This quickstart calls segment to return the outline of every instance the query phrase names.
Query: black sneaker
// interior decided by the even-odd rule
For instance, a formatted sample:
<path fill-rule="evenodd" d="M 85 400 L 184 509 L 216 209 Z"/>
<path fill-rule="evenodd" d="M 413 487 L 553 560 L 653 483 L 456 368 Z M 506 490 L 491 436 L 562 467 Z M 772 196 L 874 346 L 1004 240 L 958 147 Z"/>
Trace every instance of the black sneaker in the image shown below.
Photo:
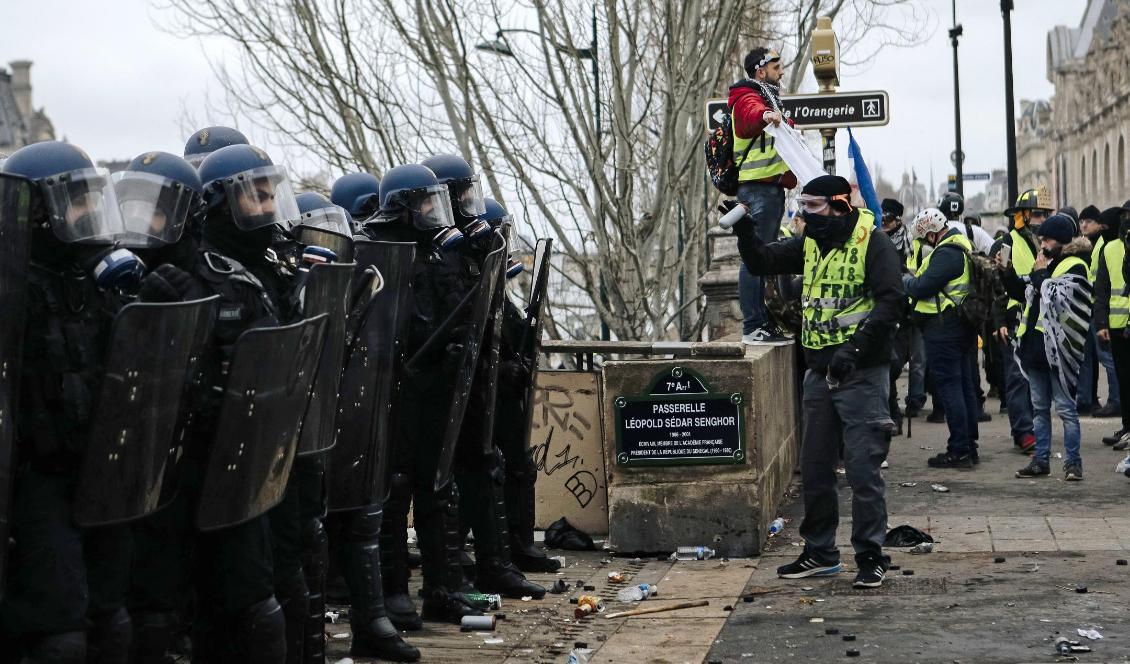
<path fill-rule="evenodd" d="M 978 423 L 986 423 L 992 421 L 992 416 L 983 410 L 978 414 L 977 419 Z"/>
<path fill-rule="evenodd" d="M 777 574 L 779 578 L 792 579 L 797 579 L 815 576 L 828 576 L 836 574 L 842 571 L 843 567 L 841 561 L 824 561 L 805 551 L 794 562 L 777 568 Z"/>
<path fill-rule="evenodd" d="M 1067 481 L 1083 481 L 1083 474 L 1081 464 L 1073 463 L 1069 463 L 1064 465 L 1064 479 Z"/>
<path fill-rule="evenodd" d="M 1018 478 L 1031 478 L 1048 475 L 1050 473 L 1050 469 L 1048 465 L 1044 465 L 1034 459 L 1026 466 L 1015 472 L 1015 476 Z"/>
<path fill-rule="evenodd" d="M 1110 436 L 1105 436 L 1101 439 L 1104 445 L 1112 446 L 1119 442 L 1123 435 L 1127 433 L 1127 429 L 1123 427 Z"/>
<path fill-rule="evenodd" d="M 1119 402 L 1109 402 L 1102 406 L 1092 411 L 1091 416 L 1098 418 L 1108 418 L 1119 417 L 1121 414 L 1121 408 Z"/>
<path fill-rule="evenodd" d="M 953 454 L 946 452 L 937 455 L 928 459 L 928 467 L 936 468 L 972 469 L 974 463 L 971 454 L 959 455 Z"/>
<path fill-rule="evenodd" d="M 872 560 L 859 562 L 859 568 L 853 582 L 853 588 L 877 588 L 882 585 L 887 567 L 882 561 Z"/>
<path fill-rule="evenodd" d="M 930 423 L 944 423 L 946 422 L 944 410 L 935 407 L 927 417 L 926 421 Z"/>
<path fill-rule="evenodd" d="M 1118 451 L 1122 451 L 1128 449 L 1130 446 L 1130 432 L 1124 433 L 1118 441 L 1112 445 L 1112 449 Z"/>
<path fill-rule="evenodd" d="M 768 326 L 764 326 L 742 336 L 742 342 L 747 345 L 770 344 L 776 344 L 788 341 L 785 337 L 774 333 Z"/>

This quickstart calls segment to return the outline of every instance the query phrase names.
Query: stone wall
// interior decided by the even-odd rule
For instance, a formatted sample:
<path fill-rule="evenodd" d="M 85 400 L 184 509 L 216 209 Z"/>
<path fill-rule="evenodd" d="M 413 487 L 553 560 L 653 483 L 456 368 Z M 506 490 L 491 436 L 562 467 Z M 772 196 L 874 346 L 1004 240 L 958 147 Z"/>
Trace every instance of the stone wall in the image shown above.
<path fill-rule="evenodd" d="M 607 362 L 604 366 L 603 390 L 604 448 L 609 510 L 609 543 L 616 552 L 669 552 L 680 546 L 704 545 L 716 549 L 721 556 L 746 556 L 759 554 L 768 524 L 775 517 L 798 460 L 798 434 L 795 415 L 797 407 L 794 348 L 790 345 L 749 347 L 743 359 L 707 360 L 674 359 Z M 740 465 L 679 466 L 627 468 L 616 465 L 616 429 L 613 403 L 616 397 L 644 394 L 655 375 L 678 365 L 701 374 L 716 392 L 740 392 L 746 404 L 744 426 L 746 462 Z"/>

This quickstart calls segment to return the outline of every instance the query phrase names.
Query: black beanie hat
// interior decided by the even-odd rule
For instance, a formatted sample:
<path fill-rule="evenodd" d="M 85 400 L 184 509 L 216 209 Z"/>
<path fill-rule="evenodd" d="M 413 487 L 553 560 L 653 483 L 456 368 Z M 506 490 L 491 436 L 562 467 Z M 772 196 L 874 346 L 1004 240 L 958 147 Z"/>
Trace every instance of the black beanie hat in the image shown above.
<path fill-rule="evenodd" d="M 1067 215 L 1060 213 L 1055 213 L 1043 222 L 1036 233 L 1038 237 L 1045 237 L 1056 240 L 1062 244 L 1068 244 L 1076 234 L 1076 228 L 1073 220 Z"/>
<path fill-rule="evenodd" d="M 1100 225 L 1104 225 L 1111 229 L 1115 229 L 1120 227 L 1122 216 L 1126 209 L 1119 207 L 1112 207 L 1106 209 L 1099 213 L 1095 219 Z"/>
<path fill-rule="evenodd" d="M 881 211 L 884 213 L 890 213 L 897 217 L 901 217 L 904 212 L 904 206 L 899 201 L 889 198 L 884 198 L 881 203 Z"/>
<path fill-rule="evenodd" d="M 802 193 L 811 195 L 831 197 L 837 195 L 851 195 L 851 184 L 844 178 L 840 176 L 827 174 L 815 178 L 806 183 L 802 189 Z"/>
<path fill-rule="evenodd" d="M 1080 221 L 1084 220 L 1101 221 L 1100 211 L 1095 205 L 1088 205 L 1080 212 L 1079 217 Z"/>

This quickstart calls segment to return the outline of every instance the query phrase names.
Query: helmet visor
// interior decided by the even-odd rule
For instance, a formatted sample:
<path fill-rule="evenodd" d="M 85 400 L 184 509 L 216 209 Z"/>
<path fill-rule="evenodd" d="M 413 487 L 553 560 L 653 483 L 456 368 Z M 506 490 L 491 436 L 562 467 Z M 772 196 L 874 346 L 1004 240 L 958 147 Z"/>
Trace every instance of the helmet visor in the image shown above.
<path fill-rule="evenodd" d="M 448 186 L 451 191 L 454 205 L 461 215 L 473 218 L 486 213 L 485 201 L 478 174 L 469 178 L 449 183 Z"/>
<path fill-rule="evenodd" d="M 199 208 L 201 198 L 198 193 L 176 181 L 156 174 L 133 171 L 123 171 L 111 175 L 125 231 L 116 239 L 122 246 L 130 248 L 152 248 L 174 244 L 180 239 L 187 221 Z"/>
<path fill-rule="evenodd" d="M 113 187 L 107 171 L 101 168 L 87 168 L 66 173 L 43 180 L 40 184 L 53 233 L 60 241 L 68 243 L 106 243 L 107 239 L 118 235 L 124 230 Z"/>
<path fill-rule="evenodd" d="M 286 227 L 300 216 L 292 185 L 284 168 L 276 165 L 269 165 L 243 172 L 232 177 L 224 179 L 222 183 L 235 225 L 242 230 L 249 231 L 275 224 L 280 224 Z"/>
<path fill-rule="evenodd" d="M 447 185 L 439 184 L 413 190 L 408 193 L 408 205 L 411 212 L 415 228 L 426 231 L 442 229 L 454 225 L 454 217 L 448 192 Z"/>
<path fill-rule="evenodd" d="M 351 218 L 347 210 L 339 206 L 333 206 L 314 209 L 300 214 L 299 218 L 293 221 L 294 228 L 300 226 L 325 230 L 349 237 L 352 233 Z"/>

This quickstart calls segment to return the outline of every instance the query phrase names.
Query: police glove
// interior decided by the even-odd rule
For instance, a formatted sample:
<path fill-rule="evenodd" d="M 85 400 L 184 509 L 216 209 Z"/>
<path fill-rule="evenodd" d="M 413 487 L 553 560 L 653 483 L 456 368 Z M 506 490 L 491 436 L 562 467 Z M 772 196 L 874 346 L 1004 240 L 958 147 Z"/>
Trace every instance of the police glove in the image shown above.
<path fill-rule="evenodd" d="M 845 343 L 834 353 L 828 368 L 828 375 L 829 382 L 841 383 L 855 370 L 858 360 L 859 350 L 850 344 Z"/>
<path fill-rule="evenodd" d="M 192 299 L 192 295 L 196 287 L 193 277 L 183 270 L 171 264 L 161 264 L 142 279 L 139 290 L 139 299 L 143 302 L 177 302 Z"/>

